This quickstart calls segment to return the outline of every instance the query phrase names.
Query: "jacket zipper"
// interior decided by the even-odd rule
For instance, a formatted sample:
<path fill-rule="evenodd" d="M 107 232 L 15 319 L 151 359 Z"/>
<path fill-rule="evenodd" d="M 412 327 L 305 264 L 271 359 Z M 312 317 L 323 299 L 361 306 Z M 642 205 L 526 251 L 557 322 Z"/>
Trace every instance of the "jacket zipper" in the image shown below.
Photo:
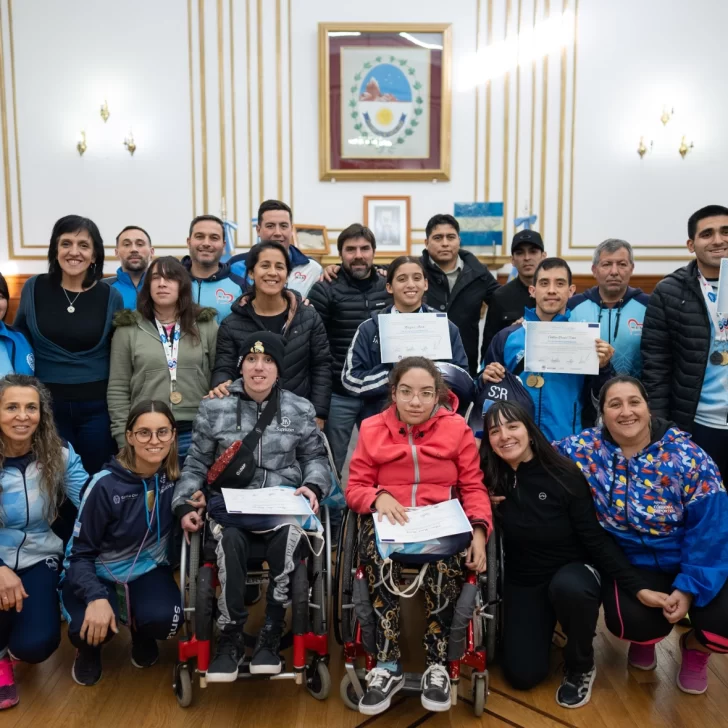
<path fill-rule="evenodd" d="M 608 321 L 608 342 L 611 346 L 612 340 L 612 333 L 611 320 L 612 308 L 608 309 L 609 314 Z"/>
<path fill-rule="evenodd" d="M 416 507 L 416 493 L 420 477 L 417 450 L 415 446 L 411 428 L 412 427 L 408 426 L 408 440 L 412 451 L 414 470 L 414 479 L 412 493 L 412 500 L 411 505 Z"/>
<path fill-rule="evenodd" d="M 19 556 L 20 552 L 27 538 L 27 530 L 29 523 L 29 501 L 27 489 L 27 483 L 25 474 L 25 470 L 21 472 L 23 479 L 25 496 L 26 506 L 26 521 L 25 528 L 22 540 L 16 551 L 16 558 L 14 572 L 18 570 Z"/>
<path fill-rule="evenodd" d="M 573 416 L 572 430 L 576 432 L 576 428 L 577 408 L 577 404 L 575 401 L 574 405 Z"/>

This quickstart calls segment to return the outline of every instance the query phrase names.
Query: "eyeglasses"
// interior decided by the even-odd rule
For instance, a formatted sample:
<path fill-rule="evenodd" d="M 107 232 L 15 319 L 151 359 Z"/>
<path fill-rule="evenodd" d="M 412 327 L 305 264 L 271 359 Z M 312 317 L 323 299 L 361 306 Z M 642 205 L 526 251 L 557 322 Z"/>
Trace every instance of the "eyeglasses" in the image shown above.
<path fill-rule="evenodd" d="M 424 404 L 429 404 L 434 401 L 436 394 L 434 390 L 427 390 L 416 392 L 409 388 L 400 386 L 401 387 L 397 387 L 397 394 L 399 399 L 404 402 L 411 402 L 416 396 L 420 402 Z"/>
<path fill-rule="evenodd" d="M 151 441 L 153 435 L 156 435 L 158 441 L 163 443 L 171 440 L 174 436 L 175 430 L 170 428 L 161 428 L 156 431 L 144 428 L 142 428 L 132 433 L 139 443 L 145 444 Z"/>

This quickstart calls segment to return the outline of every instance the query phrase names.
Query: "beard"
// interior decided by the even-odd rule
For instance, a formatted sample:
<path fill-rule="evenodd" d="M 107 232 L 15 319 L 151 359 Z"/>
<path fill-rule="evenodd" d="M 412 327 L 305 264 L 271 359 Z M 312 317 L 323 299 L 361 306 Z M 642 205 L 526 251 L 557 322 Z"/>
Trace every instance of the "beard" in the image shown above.
<path fill-rule="evenodd" d="M 353 278 L 357 280 L 365 280 L 370 274 L 373 266 L 367 265 L 365 261 L 358 259 L 355 260 L 349 265 L 342 263 L 344 270 Z M 352 265 L 363 266 L 356 269 L 352 269 Z"/>
<path fill-rule="evenodd" d="M 148 261 L 142 257 L 137 259 L 131 259 L 127 260 L 124 267 L 128 270 L 134 271 L 138 271 L 145 270 L 148 266 Z"/>

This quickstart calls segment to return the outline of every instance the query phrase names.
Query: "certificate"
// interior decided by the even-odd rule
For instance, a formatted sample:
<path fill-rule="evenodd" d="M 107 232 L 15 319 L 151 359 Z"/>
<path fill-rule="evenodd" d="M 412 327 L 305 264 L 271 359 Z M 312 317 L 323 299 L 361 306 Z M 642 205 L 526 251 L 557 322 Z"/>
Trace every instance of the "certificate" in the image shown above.
<path fill-rule="evenodd" d="M 599 323 L 571 322 L 556 322 L 526 321 L 526 326 L 524 371 L 538 373 L 559 373 L 589 375 L 599 374 L 599 361 L 595 343 L 601 333 Z"/>
<path fill-rule="evenodd" d="M 464 512 L 460 503 L 456 498 L 435 505 L 411 508 L 407 509 L 408 522 L 404 524 L 391 524 L 385 515 L 380 523 L 377 513 L 373 515 L 376 532 L 381 542 L 390 543 L 415 543 L 473 531 L 472 527 Z"/>
<path fill-rule="evenodd" d="M 408 356 L 421 356 L 434 360 L 452 360 L 449 326 L 447 315 L 443 313 L 418 313 L 404 314 L 396 313 L 378 316 L 381 359 L 383 363 L 395 363 Z"/>
<path fill-rule="evenodd" d="M 295 489 L 288 487 L 273 487 L 269 488 L 245 489 L 233 489 L 225 488 L 221 489 L 227 512 L 233 514 L 282 515 L 296 515 L 311 516 L 312 512 L 308 500 L 302 495 L 294 495 Z"/>

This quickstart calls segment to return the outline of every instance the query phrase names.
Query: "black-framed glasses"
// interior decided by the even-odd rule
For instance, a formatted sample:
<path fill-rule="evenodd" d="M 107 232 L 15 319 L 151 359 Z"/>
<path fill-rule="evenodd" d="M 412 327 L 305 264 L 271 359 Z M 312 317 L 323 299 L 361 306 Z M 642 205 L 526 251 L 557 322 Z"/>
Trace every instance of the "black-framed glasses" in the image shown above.
<path fill-rule="evenodd" d="M 151 441 L 153 435 L 156 435 L 158 441 L 162 443 L 170 441 L 174 436 L 175 430 L 171 428 L 166 427 L 155 430 L 151 430 L 146 428 L 140 428 L 139 430 L 133 431 L 133 435 L 139 443 L 145 444 Z"/>

